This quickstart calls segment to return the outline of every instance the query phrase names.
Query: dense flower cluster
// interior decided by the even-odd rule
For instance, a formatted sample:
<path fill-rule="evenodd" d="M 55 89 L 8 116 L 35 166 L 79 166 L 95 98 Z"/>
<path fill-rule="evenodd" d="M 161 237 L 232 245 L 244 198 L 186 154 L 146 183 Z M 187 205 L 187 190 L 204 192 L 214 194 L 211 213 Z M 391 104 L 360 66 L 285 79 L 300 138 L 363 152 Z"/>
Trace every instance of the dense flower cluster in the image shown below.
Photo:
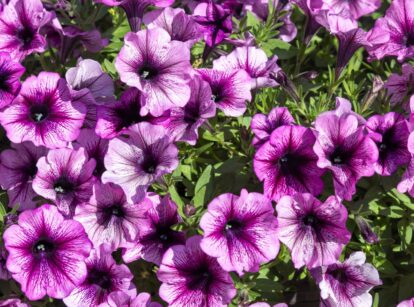
<path fill-rule="evenodd" d="M 97 0 L 91 1 L 43 0 L 0 0 L 0 122 L 1 127 L 0 182 L 6 209 L 0 211 L 0 279 L 13 286 L 7 291 L 0 290 L 0 306 L 29 306 L 32 300 L 55 300 L 71 306 L 192 306 L 281 306 L 296 300 L 281 294 L 294 284 L 283 279 L 284 269 L 294 282 L 313 279 L 322 306 L 359 307 L 372 306 L 374 299 L 370 291 L 391 277 L 384 271 L 392 264 L 368 255 L 382 240 L 370 226 L 369 213 L 381 210 L 363 207 L 382 192 L 401 199 L 408 208 L 414 208 L 406 193 L 414 198 L 414 66 L 408 61 L 414 59 L 414 0 L 392 0 L 384 15 L 371 22 L 370 29 L 360 25 L 387 1 L 285 0 Z M 326 39 L 335 38 L 338 46 L 335 67 L 329 70 L 329 92 L 308 99 L 306 92 L 321 88 L 311 82 L 322 72 L 301 71 L 314 38 L 324 28 Z M 354 55 L 375 73 L 387 57 L 395 70 L 384 83 L 378 75 L 371 89 L 357 89 L 345 82 L 348 65 L 355 70 Z M 413 216 L 407 213 L 396 226 L 407 241 L 391 250 L 401 252 L 411 243 Z M 282 285 L 280 295 L 264 296 L 263 280 Z M 287 49 L 297 39 L 295 69 L 285 64 Z M 384 102 L 379 111 L 367 112 L 380 95 Z M 400 306 L 413 306 L 414 299 L 402 295 Z M 365 93 L 364 105 L 354 101 L 354 92 Z M 396 256 L 402 264 L 412 264 L 412 256 Z M 143 285 L 150 274 L 155 287 Z M 358 233 L 363 244 L 352 244 Z M 382 186 L 376 190 L 369 190 L 371 184 Z M 341 83 L 346 91 L 335 92 Z M 215 183 L 214 176 L 225 179 Z"/>

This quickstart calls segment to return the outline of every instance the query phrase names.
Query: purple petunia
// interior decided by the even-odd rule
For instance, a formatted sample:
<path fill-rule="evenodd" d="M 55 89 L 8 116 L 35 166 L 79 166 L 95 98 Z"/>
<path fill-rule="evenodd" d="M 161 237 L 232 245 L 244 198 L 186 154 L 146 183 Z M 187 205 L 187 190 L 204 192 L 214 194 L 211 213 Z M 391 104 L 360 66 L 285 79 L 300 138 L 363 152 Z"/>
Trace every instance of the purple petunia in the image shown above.
<path fill-rule="evenodd" d="M 374 166 L 378 159 L 378 150 L 374 141 L 364 133 L 363 128 L 359 124 L 358 117 L 351 113 L 346 113 L 339 116 L 330 111 L 318 116 L 315 122 L 315 128 L 317 135 L 317 141 L 313 147 L 315 152 L 318 156 L 318 167 L 332 170 L 335 191 L 336 195 L 342 199 L 351 200 L 356 190 L 356 184 L 359 179 L 364 176 L 372 176 L 375 171 Z"/>
<path fill-rule="evenodd" d="M 20 283 L 22 290 L 30 300 L 37 300 L 42 298 L 46 295 L 53 298 L 64 298 L 76 287 L 84 281 L 87 273 L 85 261 L 91 249 L 91 244 L 81 224 L 72 220 L 65 220 L 55 207 L 50 205 L 44 205 L 36 209 L 26 211 L 20 214 L 17 225 L 10 226 L 5 232 L 3 236 L 6 248 L 9 253 L 7 261 L 7 267 L 14 279 Z"/>
<path fill-rule="evenodd" d="M 117 57 L 115 62 L 115 66 L 120 75 L 120 79 L 129 86 L 138 88 L 144 95 L 140 112 L 143 117 L 149 113 L 155 116 L 160 116 L 165 111 L 173 107 L 183 107 L 188 101 L 190 96 L 189 75 L 191 71 L 190 56 L 189 48 L 184 43 L 177 41 L 171 41 L 170 35 L 164 30 L 160 28 L 144 30 L 135 33 L 129 32 L 124 39 L 125 43 Z"/>
<path fill-rule="evenodd" d="M 383 176 L 388 176 L 395 172 L 399 166 L 407 164 L 410 160 L 411 156 L 407 148 L 409 133 L 409 126 L 407 120 L 400 114 L 393 112 L 391 112 L 384 115 L 375 115 L 369 118 L 366 124 L 369 136 L 376 142 L 379 152 L 378 161 L 374 164 L 375 172 Z"/>
<path fill-rule="evenodd" d="M 390 100 L 392 104 L 400 104 L 405 102 L 414 92 L 414 66 L 408 63 L 402 64 L 401 72 L 403 73 L 400 75 L 396 73 L 391 74 L 384 86 L 387 90 L 388 94 L 391 98 Z"/>
<path fill-rule="evenodd" d="M 366 257 L 363 252 L 354 252 L 342 263 L 334 263 L 327 266 L 323 266 L 312 271 L 312 274 L 319 285 L 321 292 L 321 305 L 329 307 L 346 307 L 350 306 L 367 307 L 372 306 L 373 301 L 369 291 L 374 287 L 382 284 L 377 270 L 371 264 L 365 263 Z"/>
<path fill-rule="evenodd" d="M 13 59 L 21 61 L 29 54 L 37 52 L 43 52 L 47 46 L 45 38 L 39 33 L 42 27 L 51 20 L 52 14 L 44 9 L 42 2 L 39 0 L 11 0 L 4 8 L 0 15 L 0 50 L 9 53 Z"/>
<path fill-rule="evenodd" d="M 99 307 L 121 307 L 125 306 L 132 307 L 162 307 L 162 305 L 157 302 L 152 302 L 150 294 L 145 292 L 139 293 L 135 298 L 121 291 L 116 291 L 118 292 L 113 292 L 109 295 L 106 303 L 99 305 Z"/>
<path fill-rule="evenodd" d="M 15 143 L 21 143 L 25 141 L 31 141 L 37 146 L 44 146 L 48 148 L 59 148 L 67 146 L 68 142 L 75 140 L 78 136 L 82 125 L 85 119 L 86 109 L 84 105 L 77 101 L 73 101 L 66 81 L 60 77 L 58 73 L 41 72 L 38 76 L 32 76 L 25 80 L 23 84 L 20 92 L 11 105 L 4 109 L 0 114 L 0 123 L 5 129 L 10 140 Z"/>
<path fill-rule="evenodd" d="M 336 262 L 341 254 L 343 248 L 350 240 L 351 234 L 346 228 L 346 223 L 348 214 L 346 209 L 335 196 L 331 196 L 323 203 L 310 194 L 298 194 L 292 196 L 285 196 L 281 198 L 276 207 L 278 215 L 278 227 L 277 238 L 289 248 L 295 268 L 299 268 L 305 266 L 310 269 L 323 265 L 328 265 Z"/>
<path fill-rule="evenodd" d="M 212 93 L 211 99 L 215 102 L 218 108 L 223 111 L 224 114 L 228 116 L 237 117 L 243 114 L 246 110 L 246 101 L 250 101 L 252 97 L 250 92 L 251 86 L 251 79 L 245 70 L 237 69 L 225 71 L 215 70 L 217 69 L 199 69 L 198 72 L 201 77 L 210 85 Z"/>
<path fill-rule="evenodd" d="M 261 114 L 259 113 L 254 115 L 251 122 L 251 129 L 254 135 L 253 144 L 255 147 L 257 149 L 266 142 L 270 139 L 272 132 L 281 126 L 286 125 L 291 125 L 295 123 L 294 119 L 286 107 L 277 107 L 272 109 L 268 115 Z"/>
<path fill-rule="evenodd" d="M 112 250 L 116 250 L 122 245 L 129 241 L 135 240 L 138 234 L 138 226 L 144 221 L 144 215 L 151 204 L 144 199 L 140 204 L 129 204 L 126 200 L 125 194 L 121 188 L 111 183 L 106 184 L 96 183 L 93 187 L 93 193 L 89 201 L 79 204 L 76 208 L 76 212 L 73 218 L 81 223 L 84 227 L 90 239 L 93 243 L 95 249 L 98 249 L 100 245 L 106 243 Z"/>
<path fill-rule="evenodd" d="M 26 303 L 22 302 L 19 298 L 7 298 L 9 299 L 1 300 L 0 301 L 0 307 L 29 307 L 31 306 Z"/>
<path fill-rule="evenodd" d="M 143 198 L 146 190 L 149 186 L 165 174 L 170 173 L 178 166 L 178 149 L 173 143 L 163 127 L 143 122 L 135 125 L 126 130 L 123 135 L 113 139 L 109 143 L 108 151 L 104 161 L 106 169 L 102 176 L 103 183 L 111 182 L 120 185 L 125 192 L 128 200 L 133 202 L 138 201 Z"/>
<path fill-rule="evenodd" d="M 126 244 L 123 254 L 123 258 L 125 262 L 129 263 L 141 258 L 147 261 L 160 265 L 163 256 L 166 250 L 172 246 L 186 243 L 184 233 L 172 229 L 171 227 L 181 222 L 181 219 L 177 212 L 177 205 L 171 200 L 169 196 L 166 196 L 160 200 L 157 195 L 151 195 L 145 199 L 151 203 L 150 209 L 146 212 L 146 217 L 137 226 L 139 230 L 135 242 Z"/>
<path fill-rule="evenodd" d="M 414 305 L 414 297 L 412 298 L 401 302 L 396 306 L 399 307 L 413 307 Z"/>
<path fill-rule="evenodd" d="M 12 144 L 10 149 L 7 149 L 1 152 L 0 177 L 0 185 L 7 190 L 9 201 L 9 207 L 13 207 L 18 204 L 18 210 L 23 211 L 27 209 L 33 209 L 36 203 L 33 199 L 37 196 L 32 187 L 32 182 L 38 170 L 36 164 L 41 157 L 46 155 L 47 151 L 44 147 L 35 147 L 31 142 L 25 142 L 20 144 Z"/>
<path fill-rule="evenodd" d="M 13 60 L 8 53 L 4 52 L 0 52 L 0 109 L 1 109 L 11 104 L 11 103 L 18 93 L 20 89 L 21 85 L 19 80 L 25 71 L 25 68 L 18 62 Z"/>
<path fill-rule="evenodd" d="M 321 193 L 323 188 L 323 183 L 321 177 L 324 171 L 317 166 L 317 157 L 311 148 L 315 143 L 315 136 L 311 130 L 307 128 L 299 126 L 281 126 L 271 133 L 270 140 L 260 147 L 254 157 L 253 164 L 255 173 L 259 180 L 264 182 L 264 194 L 270 199 L 277 201 L 284 195 L 293 195 L 299 192 L 305 192 L 317 195 Z"/>
<path fill-rule="evenodd" d="M 92 188 L 94 181 L 93 173 L 96 163 L 93 159 L 89 159 L 84 149 L 73 150 L 65 148 L 48 151 L 47 157 L 43 157 L 38 160 L 37 167 L 38 171 L 33 181 L 33 189 L 39 195 L 47 199 L 53 200 L 59 209 L 64 215 L 70 217 L 74 215 L 75 208 L 78 204 L 88 201 L 92 193 Z"/>
<path fill-rule="evenodd" d="M 369 15 L 381 7 L 381 0 L 353 0 L 349 1 L 349 0 L 344 1 L 340 0 L 322 0 L 323 2 L 322 9 L 326 9 L 333 10 L 337 12 L 341 12 L 344 14 L 349 14 L 353 19 L 357 19 L 365 15 Z"/>
<path fill-rule="evenodd" d="M 205 254 L 200 247 L 201 236 L 195 236 L 188 239 L 185 245 L 176 245 L 167 250 L 162 260 L 162 262 L 157 274 L 158 279 L 162 282 L 159 292 L 160 297 L 172 307 L 191 306 L 198 306 L 209 307 L 207 306 L 223 307 L 228 305 L 236 294 L 236 290 L 230 275 L 221 268 L 216 259 Z"/>
<path fill-rule="evenodd" d="M 97 306 L 101 304 L 108 304 L 109 296 L 111 293 L 119 291 L 125 292 L 128 296 L 136 296 L 136 289 L 132 282 L 133 276 L 128 267 L 125 264 L 117 265 L 111 254 L 111 250 L 108 245 L 103 244 L 97 249 L 93 249 L 88 257 L 85 261 L 87 269 L 87 276 L 83 283 L 81 284 L 72 291 L 69 296 L 65 297 L 63 301 L 68 307 L 89 306 Z"/>
<path fill-rule="evenodd" d="M 222 268 L 226 271 L 236 271 L 240 276 L 245 272 L 257 272 L 261 264 L 271 261 L 277 256 L 279 249 L 279 241 L 276 234 L 277 221 L 274 212 L 271 201 L 259 193 L 249 193 L 245 190 L 241 190 L 240 197 L 229 193 L 220 195 L 209 203 L 207 212 L 203 215 L 200 222 L 200 226 L 204 232 L 204 236 L 200 244 L 203 251 L 210 256 L 216 257 Z"/>

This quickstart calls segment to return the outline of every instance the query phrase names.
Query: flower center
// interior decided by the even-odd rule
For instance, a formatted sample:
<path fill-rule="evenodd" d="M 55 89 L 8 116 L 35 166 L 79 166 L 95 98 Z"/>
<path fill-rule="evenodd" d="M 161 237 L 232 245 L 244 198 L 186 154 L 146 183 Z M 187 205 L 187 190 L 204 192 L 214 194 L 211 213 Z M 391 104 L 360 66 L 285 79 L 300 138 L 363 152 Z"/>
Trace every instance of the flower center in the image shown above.
<path fill-rule="evenodd" d="M 53 242 L 50 241 L 45 239 L 41 239 L 34 244 L 33 249 L 33 253 L 36 255 L 48 255 L 52 253 L 55 247 L 53 243 Z"/>
<path fill-rule="evenodd" d="M 146 66 L 144 66 L 139 70 L 139 74 L 142 79 L 146 80 L 150 80 L 156 77 L 158 74 L 157 70 L 156 70 L 153 68 Z"/>
<path fill-rule="evenodd" d="M 340 147 L 337 147 L 330 156 L 330 160 L 333 164 L 340 165 L 346 163 L 346 161 L 347 159 L 345 154 Z"/>
<path fill-rule="evenodd" d="M 187 283 L 187 287 L 191 290 L 199 290 L 203 292 L 204 293 L 208 293 L 210 286 L 214 280 L 214 276 L 213 275 L 209 270 L 207 265 L 202 265 L 197 269 L 196 267 L 193 274 L 192 273 L 192 278 L 189 279 Z"/>
<path fill-rule="evenodd" d="M 109 274 L 106 272 L 95 269 L 92 269 L 89 273 L 87 278 L 89 283 L 97 285 L 103 289 L 108 290 L 112 287 L 111 277 L 107 275 Z"/>
<path fill-rule="evenodd" d="M 404 40 L 404 43 L 406 47 L 410 47 L 414 45 L 414 35 L 410 32 L 408 33 L 407 33 L 403 40 Z"/>
<path fill-rule="evenodd" d="M 47 117 L 49 113 L 49 110 L 47 106 L 43 104 L 37 104 L 30 107 L 30 116 L 32 120 L 36 122 L 40 122 L 44 121 Z"/>
<path fill-rule="evenodd" d="M 240 221 L 231 219 L 231 220 L 228 221 L 225 226 L 225 228 L 228 232 L 229 230 L 233 231 L 233 232 L 241 229 L 243 225 Z"/>
<path fill-rule="evenodd" d="M 186 106 L 184 109 L 184 120 L 186 123 L 191 125 L 195 123 L 198 119 L 200 117 L 199 112 L 199 111 L 193 108 L 189 107 Z"/>
<path fill-rule="evenodd" d="M 108 209 L 109 213 L 113 216 L 120 217 L 124 217 L 124 213 L 122 209 L 119 205 L 114 205 Z"/>
<path fill-rule="evenodd" d="M 27 46 L 33 41 L 34 37 L 34 32 L 28 27 L 24 27 L 23 29 L 19 30 L 16 34 L 17 38 L 22 42 L 24 46 Z"/>
<path fill-rule="evenodd" d="M 0 75 L 0 90 L 5 91 L 9 91 L 10 89 L 10 87 L 8 83 L 9 76 L 7 74 L 3 73 L 1 74 Z"/>
<path fill-rule="evenodd" d="M 74 189 L 73 185 L 67 178 L 63 177 L 60 177 L 55 183 L 53 187 L 54 187 L 54 191 L 58 194 L 66 194 Z"/>
<path fill-rule="evenodd" d="M 332 272 L 331 271 L 331 276 L 340 283 L 345 283 L 347 280 L 347 276 L 346 272 L 342 269 L 338 269 L 340 268 L 336 269 Z"/>
<path fill-rule="evenodd" d="M 318 219 L 312 214 L 308 214 L 310 215 L 306 215 L 303 219 L 303 221 L 304 225 L 313 227 L 317 225 L 318 223 Z"/>
<path fill-rule="evenodd" d="M 150 156 L 145 158 L 141 166 L 144 171 L 148 174 L 154 174 L 156 171 L 158 163 L 152 156 Z"/>
<path fill-rule="evenodd" d="M 215 102 L 216 103 L 218 103 L 221 99 L 221 95 L 217 89 L 216 91 L 212 93 L 211 98 L 211 100 Z"/>

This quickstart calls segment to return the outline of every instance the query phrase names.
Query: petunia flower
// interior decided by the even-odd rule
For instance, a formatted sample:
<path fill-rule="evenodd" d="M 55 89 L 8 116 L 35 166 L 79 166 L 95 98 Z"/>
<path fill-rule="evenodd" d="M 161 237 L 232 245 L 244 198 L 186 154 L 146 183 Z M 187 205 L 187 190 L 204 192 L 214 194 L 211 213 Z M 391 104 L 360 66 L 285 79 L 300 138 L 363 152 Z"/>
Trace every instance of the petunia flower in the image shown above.
<path fill-rule="evenodd" d="M 390 112 L 384 115 L 375 115 L 369 118 L 366 125 L 369 136 L 375 141 L 379 152 L 378 160 L 374 166 L 376 173 L 382 176 L 388 176 L 395 172 L 399 166 L 406 165 L 410 160 L 411 156 L 407 148 L 409 133 L 409 126 L 407 121 L 403 115 L 394 112 Z"/>
<path fill-rule="evenodd" d="M 170 173 L 178 166 L 178 149 L 171 141 L 169 136 L 163 127 L 142 122 L 130 127 L 122 136 L 112 139 L 109 143 L 108 152 L 104 160 L 105 166 L 107 170 L 103 173 L 102 178 L 103 183 L 111 182 L 121 186 L 125 193 L 128 201 L 136 202 L 140 200 L 145 196 L 145 192 L 149 186 L 165 174 Z"/>
<path fill-rule="evenodd" d="M 76 67 L 73 67 L 67 70 L 65 77 L 72 90 L 79 91 L 87 89 L 92 95 L 94 99 L 97 104 L 103 104 L 114 100 L 114 86 L 113 81 L 110 76 L 102 71 L 101 65 L 97 62 L 93 60 L 89 59 L 85 59 L 78 62 Z"/>
<path fill-rule="evenodd" d="M 258 113 L 253 116 L 251 123 L 251 129 L 254 135 L 253 142 L 254 147 L 257 149 L 266 142 L 270 139 L 272 132 L 281 126 L 287 125 L 291 125 L 295 123 L 294 119 L 286 107 L 276 107 L 271 110 L 268 115 Z"/>
<path fill-rule="evenodd" d="M 176 245 L 167 250 L 162 260 L 162 262 L 157 274 L 158 279 L 162 282 L 159 292 L 160 297 L 169 304 L 170 307 L 192 306 L 209 307 L 207 306 L 223 307 L 228 305 L 236 294 L 236 290 L 229 274 L 222 269 L 215 258 L 209 256 L 202 251 L 200 247 L 201 236 L 193 236 L 187 240 L 185 245 Z"/>
<path fill-rule="evenodd" d="M 152 29 L 158 27 L 163 29 L 168 32 L 172 40 L 183 42 L 187 44 L 189 48 L 196 42 L 201 39 L 202 33 L 199 27 L 200 27 L 195 21 L 193 16 L 187 15 L 183 9 L 179 8 L 173 8 L 167 7 L 161 10 L 155 10 L 147 13 L 144 17 L 144 22 L 147 26 L 148 29 Z"/>
<path fill-rule="evenodd" d="M 400 104 L 404 102 L 409 97 L 414 93 L 414 67 L 408 63 L 403 63 L 401 70 L 401 75 L 396 73 L 390 75 L 384 86 L 387 90 L 388 94 L 391 98 L 390 97 L 390 102 L 395 105 L 396 104 Z"/>
<path fill-rule="evenodd" d="M 127 264 L 141 258 L 147 261 L 160 265 L 163 256 L 166 250 L 172 246 L 186 243 L 185 242 L 185 236 L 183 232 L 173 230 L 171 227 L 181 222 L 181 219 L 177 212 L 177 206 L 168 195 L 161 199 L 156 195 L 151 195 L 143 201 L 149 202 L 151 204 L 149 209 L 146 213 L 146 217 L 137 225 L 138 231 L 138 236 L 134 242 L 125 244 L 125 247 L 123 253 L 123 259 Z"/>
<path fill-rule="evenodd" d="M 188 102 L 190 95 L 189 78 L 192 68 L 190 62 L 190 53 L 188 48 L 184 42 L 172 41 L 170 35 L 164 30 L 160 28 L 155 28 L 126 34 L 123 46 L 115 61 L 115 66 L 120 75 L 120 79 L 129 86 L 138 88 L 142 92 L 145 97 L 142 102 L 141 115 L 144 116 L 149 113 L 155 116 L 160 116 L 165 111 L 173 107 L 182 107 Z"/>
<path fill-rule="evenodd" d="M 225 71 L 222 71 L 214 69 L 198 69 L 197 71 L 204 81 L 205 80 L 210 85 L 212 93 L 211 99 L 215 102 L 218 108 L 223 111 L 224 114 L 228 116 L 237 117 L 243 114 L 246 110 L 246 101 L 250 101 L 252 98 L 250 90 L 251 88 L 251 79 L 245 70 L 237 69 Z"/>
<path fill-rule="evenodd" d="M 368 41 L 373 45 L 368 50 L 371 60 L 379 60 L 387 56 L 395 56 L 401 62 L 408 58 L 412 58 L 414 55 L 414 33 L 412 30 L 414 26 L 414 19 L 411 17 L 414 10 L 414 2 L 410 0 L 393 0 L 384 17 L 377 19 L 374 27 L 368 34 Z"/>
<path fill-rule="evenodd" d="M 184 141 L 192 145 L 196 144 L 198 137 L 198 128 L 210 118 L 214 117 L 216 113 L 216 105 L 211 98 L 212 94 L 209 84 L 196 75 L 190 83 L 191 91 L 190 101 L 183 108 L 173 108 L 164 116 L 165 120 L 158 119 L 154 121 L 163 126 L 173 135 L 175 140 L 180 141 Z"/>
<path fill-rule="evenodd" d="M 245 190 L 241 190 L 240 197 L 229 193 L 223 194 L 212 200 L 208 206 L 207 212 L 203 215 L 200 221 L 200 226 L 204 233 L 203 238 L 200 245 L 203 251 L 210 256 L 216 257 L 222 268 L 226 271 L 236 271 L 240 276 L 245 272 L 257 272 L 260 265 L 275 259 L 279 250 L 279 241 L 276 234 L 277 222 L 271 201 L 259 193 L 249 193 Z"/>
<path fill-rule="evenodd" d="M 12 59 L 9 53 L 5 52 L 0 52 L 0 109 L 4 108 L 11 104 L 13 100 L 17 95 L 21 87 L 20 78 L 23 74 L 25 72 L 25 68 L 18 62 Z"/>
<path fill-rule="evenodd" d="M 72 220 L 66 220 L 53 205 L 43 205 L 36 209 L 23 211 L 19 216 L 18 223 L 7 228 L 3 236 L 6 248 L 9 254 L 7 261 L 7 268 L 11 273 L 13 277 L 20 285 L 27 298 L 33 301 L 41 299 L 46 295 L 52 298 L 62 299 L 85 280 L 87 272 L 85 261 L 89 254 L 92 246 L 81 224 Z"/>
<path fill-rule="evenodd" d="M 108 296 L 107 302 L 98 306 L 100 307 L 118 307 L 122 306 L 137 307 L 162 307 L 161 303 L 151 301 L 151 295 L 145 292 L 139 293 L 136 297 L 132 297 L 129 295 L 121 291 L 113 292 Z"/>
<path fill-rule="evenodd" d="M 413 298 L 406 300 L 403 301 L 398 304 L 397 307 L 413 307 L 414 305 L 414 296 Z"/>
<path fill-rule="evenodd" d="M 97 249 L 93 249 L 88 257 L 85 261 L 87 269 L 87 276 L 83 283 L 78 286 L 67 296 L 63 300 L 66 306 L 70 307 L 87 306 L 97 306 L 101 304 L 108 304 L 108 298 L 111 293 L 121 291 L 131 296 L 136 296 L 136 288 L 132 282 L 133 276 L 128 267 L 125 264 L 117 265 L 111 254 L 111 250 L 107 244 L 103 244 Z"/>
<path fill-rule="evenodd" d="M 44 146 L 48 148 L 59 148 L 67 146 L 68 142 L 75 140 L 78 136 L 86 114 L 86 109 L 84 105 L 78 101 L 73 101 L 66 81 L 60 77 L 57 73 L 42 72 L 37 76 L 32 76 L 26 79 L 23 84 L 20 92 L 11 105 L 5 108 L 0 114 L 0 122 L 7 132 L 7 136 L 13 143 L 21 143 L 25 141 L 31 141 L 37 146 Z"/>
<path fill-rule="evenodd" d="M 7 190 L 9 201 L 8 205 L 12 208 L 17 205 L 19 211 L 23 211 L 27 209 L 33 209 L 37 203 L 33 199 L 37 196 L 32 187 L 32 182 L 38 170 L 36 165 L 38 160 L 47 154 L 47 149 L 43 147 L 36 147 L 30 142 L 25 142 L 20 144 L 11 144 L 11 148 L 2 151 L 0 157 L 1 161 L 0 168 L 0 185 Z"/>
<path fill-rule="evenodd" d="M 53 200 L 58 208 L 65 216 L 72 217 L 75 211 L 75 207 L 80 203 L 88 201 L 92 193 L 92 189 L 95 179 L 93 172 L 97 163 L 93 159 L 89 159 L 83 147 L 77 150 L 65 148 L 48 151 L 47 157 L 43 157 L 38 160 L 37 167 L 38 171 L 33 181 L 33 189 L 39 195 L 47 199 Z"/>
<path fill-rule="evenodd" d="M 131 204 L 127 202 L 124 192 L 120 187 L 113 184 L 103 184 L 98 182 L 93 187 L 93 193 L 89 201 L 79 204 L 76 208 L 76 212 L 73 218 L 81 223 L 84 227 L 90 239 L 93 243 L 95 249 L 98 249 L 101 244 L 108 244 L 109 248 L 114 251 L 127 242 L 135 240 L 138 234 L 138 226 L 143 222 L 145 213 L 151 205 L 149 201 L 145 199 L 140 204 Z"/>
<path fill-rule="evenodd" d="M 315 143 L 315 136 L 311 130 L 307 128 L 299 126 L 281 126 L 271 133 L 270 140 L 261 146 L 254 156 L 253 164 L 255 173 L 259 180 L 264 182 L 264 194 L 270 199 L 277 201 L 284 195 L 292 195 L 305 192 L 317 195 L 321 193 L 323 188 L 323 182 L 321 178 L 324 171 L 316 165 L 317 157 L 311 148 Z"/>
<path fill-rule="evenodd" d="M 373 300 L 369 292 L 374 287 L 382 284 L 377 269 L 370 264 L 366 263 L 366 255 L 362 252 L 354 252 L 342 263 L 338 262 L 312 270 L 312 274 L 318 284 L 321 291 L 321 305 L 329 307 L 346 307 L 350 306 L 367 307 L 372 306 Z"/>
<path fill-rule="evenodd" d="M 356 183 L 361 177 L 374 175 L 375 170 L 374 166 L 378 159 L 379 153 L 376 145 L 374 141 L 364 133 L 363 127 L 360 126 L 357 117 L 351 113 L 347 113 L 339 116 L 331 112 L 327 112 L 318 116 L 315 122 L 315 128 L 317 136 L 317 140 L 313 148 L 318 157 L 317 165 L 321 168 L 330 170 L 332 172 L 335 191 L 336 195 L 342 199 L 351 200 L 353 195 L 356 191 Z"/>
<path fill-rule="evenodd" d="M 334 263 L 338 260 L 343 248 L 350 240 L 351 234 L 346 227 L 346 223 L 348 214 L 346 209 L 335 196 L 331 196 L 323 203 L 310 194 L 306 193 L 302 194 L 299 193 L 293 196 L 283 196 L 276 205 L 278 225 L 277 238 L 289 248 L 295 268 L 300 268 L 304 265 L 309 269 Z"/>
<path fill-rule="evenodd" d="M 39 0 L 11 0 L 4 8 L 0 15 L 0 51 L 9 53 L 14 60 L 23 61 L 25 57 L 33 53 L 45 51 L 47 44 L 45 39 L 40 33 L 41 28 L 48 23 L 52 17 L 52 14 L 44 9 L 42 2 Z"/>
<path fill-rule="evenodd" d="M 272 73 L 276 74 L 281 68 L 276 64 L 277 56 L 274 56 L 270 61 L 263 50 L 256 47 L 238 47 L 228 55 L 220 57 L 219 59 L 213 61 L 213 68 L 217 70 L 226 71 L 230 71 L 236 69 L 242 69 L 246 71 L 251 78 L 251 88 L 254 89 L 265 87 L 274 87 L 279 85 L 271 76 Z"/>
<path fill-rule="evenodd" d="M 322 0 L 323 2 L 322 9 L 326 9 L 343 12 L 348 14 L 354 19 L 358 19 L 363 16 L 368 15 L 374 12 L 380 8 L 381 4 L 381 0 L 355 0 L 347 1 L 349 0 L 344 1 L 340 0 Z"/>
<path fill-rule="evenodd" d="M 21 299 L 17 298 L 7 298 L 9 299 L 1 300 L 0 301 L 0 307 L 30 307 L 30 305 L 21 301 Z"/>

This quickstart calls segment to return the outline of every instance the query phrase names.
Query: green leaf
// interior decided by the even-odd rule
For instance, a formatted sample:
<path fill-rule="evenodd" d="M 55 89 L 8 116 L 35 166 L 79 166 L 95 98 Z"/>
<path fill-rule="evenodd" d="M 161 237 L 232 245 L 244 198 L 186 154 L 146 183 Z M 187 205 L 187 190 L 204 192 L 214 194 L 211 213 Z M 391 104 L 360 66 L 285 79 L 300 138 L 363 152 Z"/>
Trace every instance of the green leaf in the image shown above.
<path fill-rule="evenodd" d="M 214 178 L 214 170 L 212 166 L 208 165 L 203 172 L 200 177 L 196 184 L 195 189 L 195 195 L 193 199 L 193 202 L 196 207 L 203 207 L 205 204 L 207 200 L 209 200 L 213 192 L 213 183 L 212 178 Z"/>
<path fill-rule="evenodd" d="M 3 204 L 1 202 L 0 204 L 0 222 L 3 222 L 4 220 L 4 218 L 6 214 L 6 209 L 5 209 Z"/>

